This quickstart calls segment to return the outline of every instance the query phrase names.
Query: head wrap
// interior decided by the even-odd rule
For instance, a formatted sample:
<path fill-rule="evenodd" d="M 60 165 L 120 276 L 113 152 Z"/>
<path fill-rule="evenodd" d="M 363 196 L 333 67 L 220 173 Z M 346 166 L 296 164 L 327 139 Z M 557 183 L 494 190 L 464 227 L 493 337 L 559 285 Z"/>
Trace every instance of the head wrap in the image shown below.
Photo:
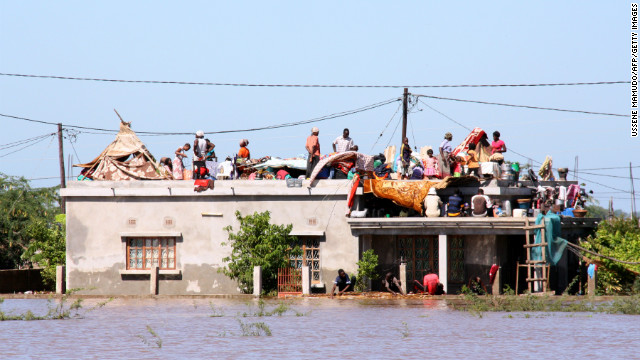
<path fill-rule="evenodd" d="M 241 141 L 240 139 L 239 146 L 242 147 L 247 146 L 249 144 L 249 140 L 247 139 L 242 139 Z"/>
<path fill-rule="evenodd" d="M 313 127 L 311 130 L 312 134 L 313 133 L 319 132 L 319 129 L 317 127 Z"/>
<path fill-rule="evenodd" d="M 204 137 L 204 132 L 202 130 L 198 130 L 196 133 L 196 137 Z"/>

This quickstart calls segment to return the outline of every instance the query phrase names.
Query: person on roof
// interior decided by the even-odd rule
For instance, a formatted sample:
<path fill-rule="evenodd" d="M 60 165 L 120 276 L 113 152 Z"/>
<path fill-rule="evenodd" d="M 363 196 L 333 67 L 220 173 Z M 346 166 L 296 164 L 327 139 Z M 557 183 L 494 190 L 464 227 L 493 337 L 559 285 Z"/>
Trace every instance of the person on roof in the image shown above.
<path fill-rule="evenodd" d="M 451 217 L 455 217 L 462 216 L 464 210 L 464 206 L 462 197 L 459 189 L 456 189 L 453 195 L 450 196 L 447 205 L 447 216 Z"/>
<path fill-rule="evenodd" d="M 427 153 L 427 158 L 424 160 L 425 164 L 425 169 L 424 173 L 425 177 L 429 178 L 429 179 L 437 177 L 438 173 L 438 162 L 437 158 L 433 156 L 433 150 L 428 148 Z"/>
<path fill-rule="evenodd" d="M 439 163 L 440 168 L 440 172 L 443 178 L 452 174 L 453 174 L 453 170 L 451 167 L 452 163 L 451 158 L 451 154 L 453 150 L 451 143 L 453 138 L 451 133 L 447 132 L 444 136 L 444 140 L 442 142 L 439 147 L 440 156 Z"/>
<path fill-rule="evenodd" d="M 344 128 L 342 136 L 336 138 L 333 143 L 333 148 L 334 152 L 340 153 L 348 151 L 352 151 L 351 150 L 354 145 L 352 138 L 348 137 L 350 133 L 348 128 Z"/>
<path fill-rule="evenodd" d="M 184 167 L 183 163 L 183 159 L 188 157 L 185 152 L 190 150 L 192 146 L 188 143 L 185 143 L 183 146 L 178 148 L 175 152 L 175 156 L 173 160 L 173 172 L 172 172 L 174 180 L 182 180 L 183 178 Z"/>
<path fill-rule="evenodd" d="M 250 152 L 247 146 L 249 144 L 249 140 L 247 139 L 242 139 L 239 143 L 240 149 L 238 152 L 238 158 L 247 159 L 251 158 L 250 157 Z"/>
<path fill-rule="evenodd" d="M 208 161 L 217 161 L 217 158 L 215 152 L 215 144 L 212 143 L 209 139 L 205 139 L 206 147 L 206 151 L 205 160 Z"/>
<path fill-rule="evenodd" d="M 491 148 L 492 148 L 491 152 L 492 154 L 499 153 L 503 153 L 507 152 L 506 143 L 502 140 L 500 140 L 500 132 L 498 131 L 494 131 L 493 134 L 493 141 L 491 144 Z"/>
<path fill-rule="evenodd" d="M 431 187 L 428 192 L 428 194 L 424 201 L 425 215 L 428 217 L 440 217 L 441 211 L 441 207 L 443 204 L 440 198 L 437 194 L 435 188 Z"/>
<path fill-rule="evenodd" d="M 479 178 L 480 177 L 479 172 L 479 166 L 478 154 L 476 151 L 476 144 L 471 142 L 468 146 L 469 151 L 468 149 L 467 153 L 469 157 L 467 163 L 469 175 L 472 175 Z"/>
<path fill-rule="evenodd" d="M 204 161 L 206 157 L 207 151 L 207 143 L 204 137 L 204 133 L 201 129 L 196 132 L 194 143 L 193 146 L 194 151 L 194 155 L 193 160 L 196 161 Z"/>
<path fill-rule="evenodd" d="M 401 179 L 409 179 L 411 175 L 409 172 L 409 168 L 411 163 L 411 155 L 412 151 L 407 137 L 405 137 L 402 144 L 400 149 L 401 163 Z"/>
<path fill-rule="evenodd" d="M 308 157 L 306 173 L 306 178 L 309 178 L 318 162 L 321 154 L 320 150 L 320 146 L 318 137 L 319 133 L 319 130 L 316 126 L 311 129 L 311 135 L 307 138 L 305 147 L 308 153 Z"/>
<path fill-rule="evenodd" d="M 472 216 L 477 217 L 487 217 L 487 210 L 491 208 L 492 204 L 491 200 L 488 196 L 484 195 L 484 189 L 478 189 L 478 193 L 471 198 L 471 204 Z"/>

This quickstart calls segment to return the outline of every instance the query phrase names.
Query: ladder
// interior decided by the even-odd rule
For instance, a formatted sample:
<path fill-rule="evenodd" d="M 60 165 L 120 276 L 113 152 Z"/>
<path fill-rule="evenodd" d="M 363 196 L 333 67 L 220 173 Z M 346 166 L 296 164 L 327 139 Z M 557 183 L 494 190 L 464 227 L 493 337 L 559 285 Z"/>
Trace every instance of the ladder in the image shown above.
<path fill-rule="evenodd" d="M 523 247 L 526 249 L 527 255 L 526 263 L 522 264 L 517 261 L 516 278 L 516 284 L 515 293 L 518 294 L 519 271 L 521 267 L 527 268 L 527 276 L 526 280 L 528 284 L 529 293 L 533 293 L 533 286 L 534 282 L 538 282 L 542 283 L 542 291 L 544 292 L 549 290 L 549 273 L 550 267 L 547 263 L 546 258 L 546 246 L 545 227 L 544 223 L 539 225 L 530 225 L 529 218 L 525 218 L 525 226 L 524 226 L 526 242 Z M 532 260 L 531 255 L 531 248 L 541 247 L 542 260 Z M 537 229 L 541 229 L 541 242 L 537 244 L 535 242 L 535 235 L 532 239 L 529 232 Z M 542 277 L 536 277 L 539 272 Z M 540 271 L 535 271 L 536 269 L 540 269 Z"/>

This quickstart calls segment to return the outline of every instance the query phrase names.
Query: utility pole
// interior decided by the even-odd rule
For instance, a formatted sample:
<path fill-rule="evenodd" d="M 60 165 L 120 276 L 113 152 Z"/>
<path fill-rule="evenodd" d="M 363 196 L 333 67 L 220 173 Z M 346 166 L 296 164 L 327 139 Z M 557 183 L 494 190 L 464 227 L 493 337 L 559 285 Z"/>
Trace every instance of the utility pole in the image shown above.
<path fill-rule="evenodd" d="M 401 143 L 404 142 L 405 136 L 406 138 L 407 123 L 408 103 L 408 97 L 409 93 L 408 92 L 408 88 L 404 88 L 403 99 L 403 113 L 402 132 L 402 136 Z"/>
<path fill-rule="evenodd" d="M 57 123 L 58 129 L 59 156 L 60 174 L 60 189 L 66 188 L 65 173 L 64 161 L 63 148 L 63 144 L 62 123 Z M 65 214 L 65 201 L 61 196 L 60 201 L 60 205 L 61 213 Z"/>

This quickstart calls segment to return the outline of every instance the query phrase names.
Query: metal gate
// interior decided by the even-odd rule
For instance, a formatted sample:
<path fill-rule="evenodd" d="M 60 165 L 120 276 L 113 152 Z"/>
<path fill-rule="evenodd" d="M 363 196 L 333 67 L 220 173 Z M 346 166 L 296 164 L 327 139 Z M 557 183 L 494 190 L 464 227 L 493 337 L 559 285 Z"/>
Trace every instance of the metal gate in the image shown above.
<path fill-rule="evenodd" d="M 302 294 L 302 273 L 301 269 L 289 268 L 278 268 L 278 275 L 277 279 L 278 283 L 277 290 L 278 288 L 278 297 L 283 297 L 287 295 L 295 295 Z"/>

